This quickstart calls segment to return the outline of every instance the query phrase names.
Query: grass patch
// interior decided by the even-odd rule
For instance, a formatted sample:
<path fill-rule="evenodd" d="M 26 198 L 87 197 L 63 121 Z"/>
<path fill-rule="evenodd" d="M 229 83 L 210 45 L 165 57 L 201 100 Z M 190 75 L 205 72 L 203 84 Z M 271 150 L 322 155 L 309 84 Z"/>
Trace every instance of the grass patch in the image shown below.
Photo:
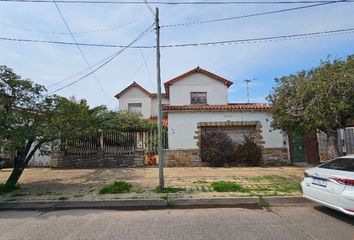
<path fill-rule="evenodd" d="M 103 188 L 99 191 L 99 194 L 110 194 L 121 193 L 125 193 L 130 192 L 131 188 L 132 188 L 132 184 L 129 183 L 124 181 L 116 181 L 116 182 Z"/>
<path fill-rule="evenodd" d="M 26 196 L 26 194 L 22 192 L 17 192 L 19 191 L 12 193 L 10 197 L 21 197 Z"/>
<path fill-rule="evenodd" d="M 174 193 L 182 191 L 186 190 L 184 188 L 168 187 L 162 188 L 159 186 L 157 186 L 154 191 L 157 193 Z"/>
<path fill-rule="evenodd" d="M 201 179 L 201 180 L 194 181 L 193 183 L 198 184 L 204 184 L 209 183 L 205 180 Z"/>
<path fill-rule="evenodd" d="M 63 201 L 70 199 L 69 198 L 65 196 L 61 196 L 63 197 L 59 197 L 58 200 Z"/>
<path fill-rule="evenodd" d="M 142 193 L 145 191 L 141 188 L 135 188 L 131 190 L 133 191 L 131 192 L 138 193 Z"/>
<path fill-rule="evenodd" d="M 5 191 L 5 185 L 4 183 L 0 183 L 0 194 L 5 193 L 11 192 L 16 190 L 20 189 L 20 188 L 19 184 L 17 184 L 11 189 L 7 191 Z"/>
<path fill-rule="evenodd" d="M 265 208 L 268 207 L 269 207 L 269 203 L 261 196 L 259 196 L 258 201 L 258 205 Z"/>
<path fill-rule="evenodd" d="M 301 192 L 301 180 L 300 178 L 290 177 L 284 177 L 276 175 L 268 175 L 270 176 L 258 177 L 253 179 L 258 182 L 261 181 L 265 180 L 269 182 L 270 184 L 268 189 L 266 190 L 272 190 L 278 194 L 278 192 L 290 193 L 295 192 Z"/>
<path fill-rule="evenodd" d="M 247 190 L 240 185 L 240 184 L 232 182 L 219 181 L 211 183 L 211 187 L 214 188 L 212 189 L 218 192 L 246 192 Z"/>

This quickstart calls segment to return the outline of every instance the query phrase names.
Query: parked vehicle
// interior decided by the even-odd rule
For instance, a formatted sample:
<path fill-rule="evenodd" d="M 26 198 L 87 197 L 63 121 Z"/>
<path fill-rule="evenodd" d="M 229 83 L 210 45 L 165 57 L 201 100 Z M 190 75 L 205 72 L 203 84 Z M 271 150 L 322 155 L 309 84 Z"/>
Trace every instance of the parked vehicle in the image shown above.
<path fill-rule="evenodd" d="M 304 197 L 311 200 L 354 217 L 354 155 L 350 155 L 337 158 L 313 168 L 305 170 L 304 175 L 304 179 L 301 184 Z"/>

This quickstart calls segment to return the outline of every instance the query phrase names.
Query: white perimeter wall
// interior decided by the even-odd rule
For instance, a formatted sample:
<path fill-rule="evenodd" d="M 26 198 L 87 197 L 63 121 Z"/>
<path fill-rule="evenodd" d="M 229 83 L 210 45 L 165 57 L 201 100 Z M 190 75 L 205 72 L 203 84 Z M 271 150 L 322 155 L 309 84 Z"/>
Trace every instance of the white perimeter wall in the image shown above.
<path fill-rule="evenodd" d="M 141 103 L 142 105 L 142 112 L 143 118 L 150 118 L 151 116 L 151 100 L 150 96 L 141 90 L 137 88 L 132 88 L 125 92 L 119 99 L 119 110 L 124 111 L 128 111 L 128 103 Z"/>
<path fill-rule="evenodd" d="M 272 118 L 270 115 L 264 112 L 209 112 L 199 113 L 192 112 L 188 113 L 168 113 L 168 133 L 169 149 L 193 149 L 197 148 L 196 141 L 194 138 L 198 122 L 211 122 L 240 121 L 261 121 L 263 139 L 265 143 L 264 147 L 269 148 L 275 148 L 286 147 L 288 146 L 283 144 L 286 139 L 280 131 L 271 129 L 270 125 Z"/>
<path fill-rule="evenodd" d="M 169 87 L 170 99 L 170 105 L 191 105 L 190 98 L 190 92 L 207 92 L 207 103 L 210 105 L 220 105 L 227 104 L 228 100 L 227 90 L 227 86 L 223 83 L 210 77 L 200 73 L 196 73 L 174 83 Z"/>

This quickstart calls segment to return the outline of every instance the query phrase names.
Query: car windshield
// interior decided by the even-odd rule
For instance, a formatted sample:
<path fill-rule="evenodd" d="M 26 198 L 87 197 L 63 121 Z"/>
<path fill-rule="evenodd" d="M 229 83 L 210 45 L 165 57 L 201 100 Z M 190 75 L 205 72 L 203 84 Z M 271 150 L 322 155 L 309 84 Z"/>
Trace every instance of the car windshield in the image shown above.
<path fill-rule="evenodd" d="M 323 168 L 337 170 L 345 171 L 354 172 L 354 158 L 338 158 L 326 163 L 318 167 Z"/>

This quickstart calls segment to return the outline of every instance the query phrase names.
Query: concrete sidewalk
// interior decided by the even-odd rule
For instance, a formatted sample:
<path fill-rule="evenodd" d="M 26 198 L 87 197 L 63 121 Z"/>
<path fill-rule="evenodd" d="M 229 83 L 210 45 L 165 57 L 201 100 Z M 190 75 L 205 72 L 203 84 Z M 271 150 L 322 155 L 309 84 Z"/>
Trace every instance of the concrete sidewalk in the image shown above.
<path fill-rule="evenodd" d="M 98 201 L 122 199 L 200 199 L 223 198 L 233 198 L 259 196 L 291 196 L 296 197 L 301 196 L 301 191 L 295 189 L 294 191 L 284 191 L 275 186 L 273 182 L 266 178 L 274 176 L 281 177 L 295 184 L 299 183 L 303 176 L 304 169 L 299 167 L 245 168 L 165 168 L 165 186 L 171 186 L 186 189 L 182 192 L 167 194 L 158 194 L 153 191 L 158 184 L 158 168 L 135 168 L 113 169 L 73 169 L 61 170 L 46 168 L 36 168 L 26 169 L 20 180 L 20 184 L 21 188 L 19 192 L 0 195 L 0 201 L 46 201 L 65 200 Z M 133 188 L 131 193 L 99 195 L 99 190 L 111 183 L 118 180 L 126 181 L 132 184 Z M 229 181 L 237 183 L 251 190 L 248 192 L 217 192 L 212 190 L 210 184 L 216 181 Z M 0 170 L 0 183 L 5 182 L 11 171 L 11 169 Z"/>

